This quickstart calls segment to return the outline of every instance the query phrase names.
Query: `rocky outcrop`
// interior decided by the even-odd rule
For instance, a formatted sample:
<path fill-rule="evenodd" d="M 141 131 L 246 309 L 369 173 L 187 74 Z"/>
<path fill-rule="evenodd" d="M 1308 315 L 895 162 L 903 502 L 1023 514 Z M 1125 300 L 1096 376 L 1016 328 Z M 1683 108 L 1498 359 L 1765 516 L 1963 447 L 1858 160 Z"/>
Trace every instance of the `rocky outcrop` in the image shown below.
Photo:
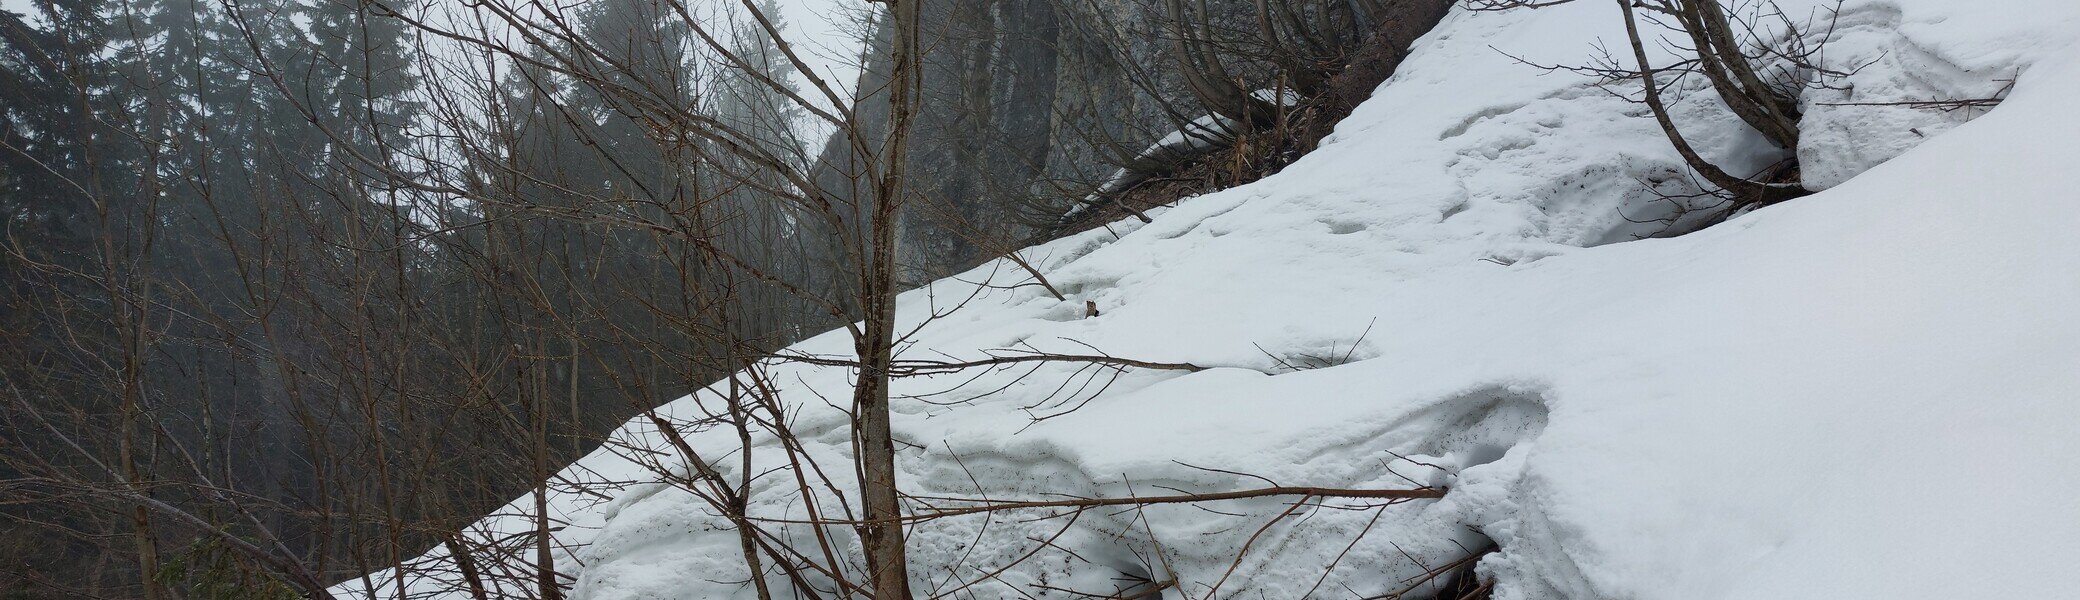
<path fill-rule="evenodd" d="M 1174 64 L 1168 26 L 1157 3 L 1140 0 L 932 0 L 924 13 L 923 105 L 916 118 L 911 155 L 912 197 L 902 216 L 898 236 L 904 280 L 914 284 L 946 276 L 1032 242 L 1059 225 L 1059 217 L 1082 198 L 1103 188 L 1153 143 L 1207 112 L 1191 100 Z M 1350 68 L 1331 80 L 1323 98 L 1309 99 L 1308 106 L 1319 109 L 1316 139 L 1391 74 L 1414 41 L 1442 19 L 1452 0 L 1391 0 L 1368 3 L 1367 19 L 1375 23 L 1372 40 L 1347 59 Z M 869 136 L 885 134 L 885 98 L 873 93 L 886 78 L 886 62 L 869 60 L 860 88 L 869 92 L 858 112 Z M 834 139 L 824 152 L 826 187 L 837 190 L 856 168 L 848 164 L 850 139 Z M 1253 3 L 1233 0 L 1213 3 L 1213 18 L 1236 21 L 1237 27 L 1254 27 Z M 1237 60 L 1228 66 L 1246 78 L 1275 79 L 1275 75 L 1250 72 L 1249 61 Z"/>

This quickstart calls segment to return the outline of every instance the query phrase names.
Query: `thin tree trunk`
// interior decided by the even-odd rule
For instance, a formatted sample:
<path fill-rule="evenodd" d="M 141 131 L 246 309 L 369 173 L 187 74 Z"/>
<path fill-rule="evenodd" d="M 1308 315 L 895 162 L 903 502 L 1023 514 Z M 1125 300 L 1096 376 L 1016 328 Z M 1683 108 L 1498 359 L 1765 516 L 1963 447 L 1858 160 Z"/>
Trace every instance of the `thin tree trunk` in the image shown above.
<path fill-rule="evenodd" d="M 896 285 L 895 225 L 904 189 L 910 126 L 914 115 L 918 82 L 918 26 L 921 0 L 891 0 L 893 35 L 893 63 L 890 79 L 890 113 L 888 137 L 881 153 L 883 167 L 875 189 L 870 224 L 870 258 L 861 286 L 864 323 L 855 348 L 862 362 L 855 391 L 863 512 L 869 523 L 860 528 L 875 600 L 911 599 L 896 473 L 888 388 L 893 355 Z"/>
<path fill-rule="evenodd" d="M 488 600 L 488 591 L 470 549 L 463 545 L 460 540 L 460 535 L 451 533 L 443 537 L 443 544 L 454 559 L 460 574 L 466 582 L 473 600 Z"/>
<path fill-rule="evenodd" d="M 1768 191 L 1765 185 L 1732 175 L 1704 158 L 1690 145 L 1677 128 L 1663 100 L 1660 87 L 1655 78 L 1656 70 L 1651 66 L 1640 35 L 1632 0 L 1616 0 L 1623 14 L 1629 44 L 1638 67 L 1644 90 L 1644 99 L 1665 135 L 1688 165 L 1709 182 L 1741 198 L 1759 198 Z"/>
<path fill-rule="evenodd" d="M 534 341 L 533 356 L 520 361 L 522 365 L 533 365 L 534 375 L 531 380 L 533 445 L 533 464 L 537 483 L 533 490 L 536 527 L 536 575 L 540 598 L 544 600 L 559 600 L 563 597 L 556 574 L 554 558 L 554 543 L 551 533 L 551 521 L 548 514 L 547 491 L 550 474 L 549 440 L 547 436 L 550 404 L 546 371 L 538 361 L 547 356 L 547 346 L 538 334 Z"/>
<path fill-rule="evenodd" d="M 1704 73 L 1730 109 L 1738 116 L 1782 149 L 1795 150 L 1798 142 L 1796 105 L 1781 98 L 1765 84 L 1744 55 L 1720 4 L 1715 0 L 1681 0 L 1673 10 L 1694 44 Z"/>
<path fill-rule="evenodd" d="M 134 219 L 139 231 L 118 233 L 115 211 L 101 192 L 98 176 L 88 178 L 101 231 L 101 249 L 106 290 L 116 307 L 115 318 L 121 357 L 120 427 L 118 445 L 119 467 L 127 485 L 137 494 L 149 496 L 150 490 L 137 460 L 143 397 L 146 330 L 149 326 L 146 311 L 149 282 L 144 280 L 143 263 L 149 255 L 156 216 L 153 209 L 159 189 L 156 169 L 158 158 L 156 151 L 147 150 L 148 156 L 139 198 L 145 217 Z M 159 557 L 149 509 L 141 502 L 131 507 L 132 540 L 137 556 L 144 600 L 158 600 L 164 596 L 158 580 Z M 140 236 L 142 248 L 131 261 L 126 261 L 125 248 L 116 244 L 116 236 L 123 233 Z M 80 114 L 93 114 L 85 90 L 81 87 L 76 98 Z M 87 158 L 89 173 L 98 173 L 98 155 L 90 152 Z"/>

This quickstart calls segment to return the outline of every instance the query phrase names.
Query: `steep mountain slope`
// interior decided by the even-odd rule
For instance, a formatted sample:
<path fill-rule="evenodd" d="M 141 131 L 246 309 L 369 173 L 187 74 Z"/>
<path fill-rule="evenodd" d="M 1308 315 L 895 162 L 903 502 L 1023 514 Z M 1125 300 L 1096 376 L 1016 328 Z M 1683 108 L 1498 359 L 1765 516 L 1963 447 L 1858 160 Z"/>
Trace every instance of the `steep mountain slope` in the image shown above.
<path fill-rule="evenodd" d="M 1030 552 L 1034 557 L 960 592 L 982 598 L 1062 595 L 1037 586 L 1111 594 L 1120 578 L 1173 579 L 1192 597 L 1348 597 L 1384 594 L 1493 540 L 1501 549 L 1481 563 L 1502 598 L 2042 597 L 2080 588 L 2080 468 L 2071 432 L 2080 431 L 2080 237 L 2080 173 L 2075 173 L 2080 64 L 2071 58 L 2080 8 L 2057 0 L 1974 3 L 1904 0 L 1847 4 L 1833 64 L 1856 67 L 1852 102 L 1982 96 L 2018 79 L 2006 102 L 1985 115 L 1810 103 L 1804 161 L 1831 169 L 1832 189 L 1678 238 L 1626 241 L 1662 230 L 1650 184 L 1681 192 L 1678 160 L 1640 107 L 1603 93 L 1589 77 L 1522 65 L 1585 63 L 1593 41 L 1623 36 L 1610 2 L 1450 16 L 1320 150 L 1262 182 L 1186 201 L 1145 226 L 1133 220 L 1022 251 L 1070 301 L 1027 285 L 1020 270 L 997 262 L 905 295 L 900 314 L 920 327 L 905 357 L 972 359 L 1009 346 L 1195 364 L 1205 371 L 1129 370 L 1115 380 L 1077 364 L 902 380 L 896 420 L 906 491 L 915 495 L 1008 498 L 1233 490 L 1277 483 L 1349 488 L 1450 487 L 1448 497 L 1383 507 L 1307 506 L 1255 535 L 1292 497 L 1085 514 L 1063 534 L 1061 521 L 971 517 L 926 522 L 911 532 L 917 589 L 945 592 Z M 634 420 L 607 448 L 566 469 L 554 499 L 576 598 L 751 597 L 734 534 L 702 501 L 653 472 L 685 469 L 647 419 Z M 786 364 L 770 369 L 803 445 L 840 489 L 851 489 L 845 416 L 823 400 L 848 394 L 845 369 Z M 1706 93 L 1689 93 L 1676 111 L 1701 148 L 1737 167 L 1775 159 Z M 776 472 L 755 484 L 751 511 L 809 545 L 792 476 Z M 530 530 L 524 499 L 472 533 L 488 543 Z M 738 446 L 734 430 L 686 431 L 701 453 L 726 457 Z M 713 411 L 718 386 L 660 409 L 687 421 Z M 454 585 L 437 551 L 411 584 L 423 592 Z M 850 343 L 837 331 L 796 345 L 797 353 L 844 356 Z M 757 438 L 754 471 L 788 463 L 771 439 Z M 855 543 L 843 528 L 831 528 L 841 557 Z M 360 595 L 389 572 L 339 587 Z"/>

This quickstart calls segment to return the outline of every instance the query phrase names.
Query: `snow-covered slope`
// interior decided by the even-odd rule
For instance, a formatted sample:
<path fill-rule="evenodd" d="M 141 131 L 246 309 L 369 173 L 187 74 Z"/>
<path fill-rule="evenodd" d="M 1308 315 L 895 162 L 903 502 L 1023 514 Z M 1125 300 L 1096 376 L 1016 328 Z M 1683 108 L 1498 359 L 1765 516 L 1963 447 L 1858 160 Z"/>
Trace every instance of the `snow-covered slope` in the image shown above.
<path fill-rule="evenodd" d="M 1131 220 L 1024 251 L 1071 300 L 1057 301 L 1038 288 L 992 289 L 1021 280 L 1019 270 L 997 263 L 905 295 L 900 312 L 910 322 L 966 304 L 920 329 L 906 356 L 976 358 L 985 350 L 1018 346 L 1207 365 L 1202 372 L 1132 370 L 1111 383 L 1075 366 L 900 381 L 897 408 L 905 490 L 915 495 L 1008 498 L 1227 490 L 1262 486 L 1243 472 L 1291 485 L 1405 489 L 1412 479 L 1451 487 L 1448 497 L 1379 508 L 1306 507 L 1266 530 L 1228 576 L 1238 551 L 1291 497 L 1089 514 L 1044 548 L 1062 522 L 973 517 L 928 522 L 911 531 L 912 569 L 919 591 L 946 591 L 1033 550 L 1036 557 L 962 592 L 977 597 L 1067 597 L 1035 584 L 1110 594 L 1119 576 L 1176 577 L 1189 597 L 1362 597 L 1400 590 L 1402 581 L 1493 539 L 1502 550 L 1482 563 L 1503 598 L 2059 597 L 2080 586 L 2080 295 L 2080 116 L 2070 105 L 2080 94 L 2080 7 L 2063 0 L 1849 2 L 1834 62 L 1859 65 L 1851 102 L 1979 96 L 2019 78 L 2006 103 L 1984 115 L 1811 104 L 1802 160 L 1828 166 L 1831 189 L 1680 238 L 1626 241 L 1656 231 L 1657 204 L 1642 182 L 1681 187 L 1672 151 L 1641 110 L 1568 73 L 1542 75 L 1502 52 L 1539 63 L 1584 63 L 1594 40 L 1621 37 L 1612 4 L 1592 1 L 1533 11 L 1452 14 L 1321 149 L 1273 178 L 1185 202 L 1143 225 Z M 617 438 L 664 454 L 603 450 L 566 469 L 553 501 L 577 599 L 750 597 L 734 533 L 694 495 L 661 482 L 651 468 L 684 469 L 640 418 Z M 849 393 L 843 369 L 789 365 L 772 368 L 804 445 L 842 490 L 851 488 L 845 418 L 824 402 Z M 1758 141 L 1702 92 L 1678 104 L 1679 117 L 1703 148 L 1733 165 L 1769 160 Z M 774 473 L 754 485 L 752 512 L 777 521 L 803 517 L 791 474 Z M 488 517 L 471 536 L 500 541 L 532 528 L 525 516 Z M 735 431 L 690 431 L 693 446 L 717 457 L 736 449 Z M 844 355 L 850 342 L 837 332 L 799 344 L 795 352 Z M 716 401 L 712 389 L 660 409 L 693 420 Z M 754 470 L 786 464 L 786 456 L 761 437 Z M 444 576 L 412 574 L 418 591 L 454 584 Z M 856 542 L 833 528 L 841 557 Z M 1321 356 L 1341 365 L 1293 371 Z M 530 513 L 524 498 L 502 514 Z"/>

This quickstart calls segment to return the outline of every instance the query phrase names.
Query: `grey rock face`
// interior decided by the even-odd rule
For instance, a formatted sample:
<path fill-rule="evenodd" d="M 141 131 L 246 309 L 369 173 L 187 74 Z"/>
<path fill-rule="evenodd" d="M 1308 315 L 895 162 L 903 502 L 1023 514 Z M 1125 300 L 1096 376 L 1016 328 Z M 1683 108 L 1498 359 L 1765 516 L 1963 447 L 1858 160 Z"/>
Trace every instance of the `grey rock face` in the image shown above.
<path fill-rule="evenodd" d="M 1131 173 L 1143 177 L 1176 165 L 1150 165 L 1149 146 L 1210 113 L 1187 84 L 1178 56 L 1177 33 L 1162 0 L 925 0 L 921 105 L 915 119 L 909 165 L 911 192 L 897 232 L 902 278 L 912 286 L 943 277 L 1037 241 L 1035 237 L 1061 224 L 1064 213 L 1132 165 Z M 1445 15 L 1453 0 L 1353 0 L 1312 5 L 1344 11 L 1347 21 L 1317 20 L 1309 43 L 1348 44 L 1321 57 L 1348 66 L 1319 86 L 1318 115 L 1332 124 L 1389 75 L 1411 45 Z M 1202 12 L 1220 55 L 1196 61 L 1247 92 L 1286 88 L 1291 82 L 1266 61 L 1256 33 L 1261 26 L 1257 0 L 1209 0 L 1187 3 Z M 888 36 L 873 41 L 859 89 L 865 94 L 857 112 L 867 136 L 885 137 Z M 840 189 L 855 169 L 850 139 L 834 139 L 824 152 L 825 189 Z"/>
<path fill-rule="evenodd" d="M 932 0 L 924 14 L 923 104 L 916 118 L 910 162 L 912 195 L 903 213 L 898 234 L 904 279 L 914 285 L 953 273 L 1026 244 L 1035 233 L 1112 175 L 1115 167 L 1150 142 L 1175 129 L 1173 113 L 1189 120 L 1188 108 L 1168 110 L 1150 93 L 1161 88 L 1168 59 L 1148 7 L 1131 0 Z M 867 91 L 858 113 L 870 136 L 885 136 L 887 105 L 882 93 L 889 66 L 877 51 L 869 61 L 860 89 Z M 849 139 L 834 139 L 824 152 L 826 188 L 838 190 L 853 171 Z M 1154 80 L 1137 87 L 1134 77 Z M 888 44 L 885 34 L 874 46 Z"/>

